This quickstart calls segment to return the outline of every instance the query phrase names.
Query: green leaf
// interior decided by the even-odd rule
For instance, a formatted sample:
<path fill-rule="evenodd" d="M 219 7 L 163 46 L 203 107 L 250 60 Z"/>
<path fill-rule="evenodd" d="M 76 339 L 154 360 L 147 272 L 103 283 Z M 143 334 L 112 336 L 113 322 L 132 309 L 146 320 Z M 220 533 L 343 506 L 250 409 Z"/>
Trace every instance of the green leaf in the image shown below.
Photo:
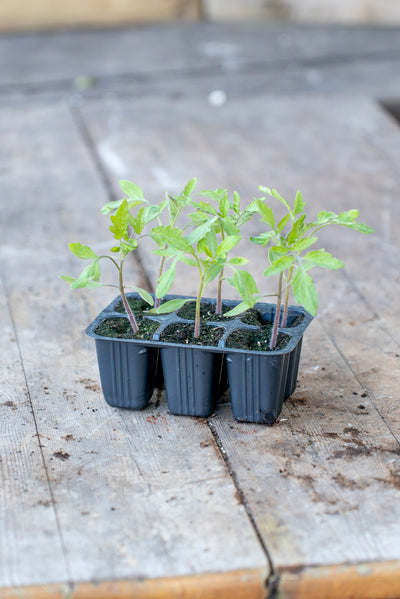
<path fill-rule="evenodd" d="M 228 198 L 227 195 L 224 195 L 220 201 L 219 206 L 219 210 L 222 216 L 222 217 L 226 217 L 228 215 L 230 207 L 230 203 Z"/>
<path fill-rule="evenodd" d="M 288 210 L 291 211 L 290 206 L 286 199 L 277 192 L 277 190 L 273 189 L 271 191 L 271 195 L 276 199 L 283 203 Z"/>
<path fill-rule="evenodd" d="M 145 224 L 146 224 L 158 217 L 161 211 L 160 206 L 154 205 L 150 205 L 145 207 L 144 212 L 144 220 Z"/>
<path fill-rule="evenodd" d="M 285 248 L 281 246 L 272 246 L 268 251 L 268 256 L 271 263 L 271 264 L 275 262 L 276 260 L 282 256 L 287 256 L 289 251 Z"/>
<path fill-rule="evenodd" d="M 215 216 L 213 219 L 209 220 L 205 223 L 197 227 L 186 237 L 186 241 L 192 246 L 199 242 L 211 229 L 212 225 L 215 222 L 216 218 Z"/>
<path fill-rule="evenodd" d="M 209 266 L 209 267 L 206 272 L 204 279 L 204 286 L 207 286 L 210 282 L 216 278 L 224 267 L 224 261 L 219 261 Z"/>
<path fill-rule="evenodd" d="M 308 238 L 302 239 L 295 243 L 292 247 L 293 250 L 299 253 L 300 252 L 306 249 L 312 245 L 317 242 L 317 237 L 310 237 Z"/>
<path fill-rule="evenodd" d="M 131 198 L 137 200 L 144 200 L 144 196 L 143 192 L 138 186 L 131 182 L 126 180 L 120 180 L 119 183 L 122 190 L 127 197 L 131 199 Z"/>
<path fill-rule="evenodd" d="M 258 289 L 253 277 L 249 272 L 242 270 L 237 270 L 234 274 L 232 281 L 234 286 L 238 291 L 242 297 L 246 302 L 251 303 L 252 296 L 256 293 L 258 293 Z"/>
<path fill-rule="evenodd" d="M 305 215 L 304 213 L 301 217 L 294 222 L 292 229 L 288 234 L 287 236 L 287 240 L 290 244 L 296 242 L 298 238 L 302 236 L 304 233 L 304 227 Z"/>
<path fill-rule="evenodd" d="M 128 205 L 127 200 L 124 200 L 114 215 L 111 215 L 111 219 L 112 225 L 110 226 L 110 230 L 113 234 L 115 239 L 119 240 L 124 238 L 125 240 L 127 237 L 127 233 L 129 214 Z"/>
<path fill-rule="evenodd" d="M 185 263 L 191 266 L 198 267 L 198 264 L 195 259 L 191 258 L 190 257 L 185 255 L 178 256 L 180 261 Z"/>
<path fill-rule="evenodd" d="M 154 301 L 151 295 L 145 290 L 139 287 L 135 287 L 136 292 L 137 291 L 144 301 L 146 301 L 149 305 L 153 306 L 154 305 Z"/>
<path fill-rule="evenodd" d="M 374 229 L 370 227 L 367 225 L 361 223 L 357 223 L 353 222 L 355 223 L 348 224 L 343 223 L 346 227 L 357 231 L 365 234 L 369 234 L 374 232 Z"/>
<path fill-rule="evenodd" d="M 236 191 L 235 190 L 233 194 L 234 200 L 234 208 L 235 212 L 239 212 L 240 208 L 240 197 L 238 192 Z"/>
<path fill-rule="evenodd" d="M 135 218 L 134 218 L 130 220 L 130 224 L 132 225 L 134 230 L 137 235 L 141 234 L 144 228 L 145 224 L 145 215 L 146 207 L 142 207 L 138 212 Z"/>
<path fill-rule="evenodd" d="M 156 314 L 165 314 L 177 310 L 182 307 L 185 303 L 193 300 L 185 299 L 174 299 L 166 302 L 160 305 L 159 308 L 150 310 L 149 313 Z"/>
<path fill-rule="evenodd" d="M 271 241 L 271 240 L 274 236 L 275 235 L 273 231 L 268 231 L 270 232 L 262 233 L 256 237 L 250 237 L 251 242 L 258 245 L 267 246 Z"/>
<path fill-rule="evenodd" d="M 231 317 L 241 314 L 253 306 L 256 301 L 254 301 L 254 303 L 249 304 L 245 302 L 242 302 L 224 314 L 224 316 Z"/>
<path fill-rule="evenodd" d="M 65 281 L 69 284 L 72 284 L 76 279 L 73 277 L 65 275 L 61 275 L 60 278 Z"/>
<path fill-rule="evenodd" d="M 234 266 L 238 266 L 247 264 L 249 262 L 248 259 L 247 259 L 243 257 L 232 257 L 228 262 L 228 264 L 230 264 Z"/>
<path fill-rule="evenodd" d="M 358 218 L 359 214 L 359 210 L 355 209 L 351 209 L 351 210 L 346 211 L 338 215 L 338 219 L 339 223 L 343 224 L 346 223 L 351 222 Z"/>
<path fill-rule="evenodd" d="M 294 215 L 296 216 L 301 213 L 304 209 L 306 204 L 305 203 L 303 199 L 302 195 L 300 191 L 297 191 L 295 200 L 294 205 Z"/>
<path fill-rule="evenodd" d="M 344 263 L 338 259 L 331 256 L 331 254 L 322 249 L 320 250 L 315 250 L 307 253 L 303 258 L 308 261 L 320 267 L 335 270 L 343 267 Z"/>
<path fill-rule="evenodd" d="M 273 228 L 275 228 L 275 219 L 274 214 L 272 209 L 268 206 L 261 200 L 255 200 L 257 209 L 257 211 L 260 215 L 262 220 L 268 224 Z"/>
<path fill-rule="evenodd" d="M 216 235 L 214 231 L 207 232 L 205 238 L 207 246 L 210 251 L 210 257 L 211 257 L 215 256 L 218 248 L 218 243 Z"/>
<path fill-rule="evenodd" d="M 236 247 L 239 242 L 241 239 L 240 235 L 231 235 L 227 237 L 219 244 L 216 254 L 219 256 L 224 256 L 235 247 Z"/>
<path fill-rule="evenodd" d="M 79 277 L 70 284 L 72 289 L 83 288 L 83 287 L 92 288 L 102 286 L 98 282 L 100 278 L 100 267 L 97 260 L 88 265 L 82 272 Z"/>
<path fill-rule="evenodd" d="M 293 279 L 293 294 L 295 301 L 304 307 L 312 316 L 316 315 L 318 307 L 318 295 L 312 279 L 303 269 L 299 269 L 296 273 Z"/>
<path fill-rule="evenodd" d="M 176 272 L 175 265 L 175 261 L 169 269 L 164 272 L 159 279 L 156 291 L 157 298 L 161 298 L 165 296 L 168 292 L 172 285 L 173 284 Z"/>
<path fill-rule="evenodd" d="M 323 224 L 333 219 L 338 218 L 337 217 L 336 213 L 327 211 L 323 210 L 317 214 L 317 224 Z"/>
<path fill-rule="evenodd" d="M 81 243 L 69 243 L 69 248 L 72 253 L 76 256 L 81 259 L 92 259 L 92 260 L 97 258 L 97 255 L 89 246 L 80 244 Z"/>
<path fill-rule="evenodd" d="M 237 235 L 241 232 L 239 228 L 229 216 L 226 216 L 222 221 L 222 226 L 227 235 Z"/>
<path fill-rule="evenodd" d="M 293 265 L 295 259 L 291 256 L 283 256 L 273 261 L 272 265 L 265 270 L 263 274 L 264 276 L 268 276 L 277 274 L 282 272 Z"/>
<path fill-rule="evenodd" d="M 290 214 L 289 214 L 284 217 L 283 217 L 279 223 L 277 228 L 277 232 L 279 233 L 283 230 L 290 219 Z"/>
<path fill-rule="evenodd" d="M 190 196 L 193 192 L 196 186 L 197 182 L 197 178 L 192 178 L 185 186 L 183 194 L 186 196 Z"/>

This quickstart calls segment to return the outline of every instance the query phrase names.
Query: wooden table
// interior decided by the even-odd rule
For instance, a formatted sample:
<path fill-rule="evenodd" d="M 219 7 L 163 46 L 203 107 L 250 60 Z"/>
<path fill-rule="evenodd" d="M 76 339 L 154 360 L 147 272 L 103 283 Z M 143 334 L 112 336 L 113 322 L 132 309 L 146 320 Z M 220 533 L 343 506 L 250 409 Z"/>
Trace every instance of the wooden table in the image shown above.
<path fill-rule="evenodd" d="M 156 28 L 4 36 L 0 41 L 0 184 L 1 190 L 0 335 L 0 599 L 120 598 L 230 598 L 373 599 L 400 597 L 400 443 L 399 183 L 400 129 L 378 100 L 394 105 L 400 97 L 400 29 L 183 24 Z M 194 175 L 202 188 L 227 187 L 251 198 L 260 184 L 274 186 L 290 198 L 301 188 L 310 210 L 360 208 L 361 220 L 375 227 L 376 234 L 366 237 L 340 228 L 323 236 L 325 248 L 346 262 L 345 271 L 315 274 L 322 308 L 306 334 L 297 390 L 272 428 L 234 422 L 226 400 L 208 420 L 170 416 L 163 393 L 156 392 L 149 407 L 140 413 L 109 408 L 102 398 L 93 343 L 82 332 L 88 323 L 113 296 L 112 290 L 71 292 L 58 275 L 77 273 L 79 266 L 67 250 L 68 241 L 90 242 L 96 249 L 107 248 L 107 225 L 99 207 L 118 195 L 117 179 L 129 178 L 144 188 L 149 199 L 156 200 L 167 189 L 174 194 Z M 139 285 L 155 288 L 155 261 L 146 251 L 129 265 Z M 212 90 L 224 90 L 228 100 L 219 107 L 209 102 Z M 247 249 L 261 273 L 264 258 L 255 246 Z M 179 280 L 176 292 L 194 292 L 193 280 Z"/>

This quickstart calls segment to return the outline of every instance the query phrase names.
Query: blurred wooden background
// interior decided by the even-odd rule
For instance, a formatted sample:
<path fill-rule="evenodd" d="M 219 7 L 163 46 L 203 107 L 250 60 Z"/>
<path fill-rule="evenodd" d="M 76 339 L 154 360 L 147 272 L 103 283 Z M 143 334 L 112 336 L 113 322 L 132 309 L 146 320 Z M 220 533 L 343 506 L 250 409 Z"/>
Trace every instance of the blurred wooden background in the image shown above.
<path fill-rule="evenodd" d="M 210 20 L 244 20 L 248 19 L 283 20 L 298 22 L 340 23 L 360 23 L 389 24 L 400 23 L 400 2 L 396 0 L 345 0 L 261 0 L 145 0 L 68 0 L 59 0 L 55 6 L 54 0 L 0 0 L 0 31 L 12 31 L 81 26 L 109 26 L 161 22 L 190 19 L 195 20 L 204 18 Z"/>

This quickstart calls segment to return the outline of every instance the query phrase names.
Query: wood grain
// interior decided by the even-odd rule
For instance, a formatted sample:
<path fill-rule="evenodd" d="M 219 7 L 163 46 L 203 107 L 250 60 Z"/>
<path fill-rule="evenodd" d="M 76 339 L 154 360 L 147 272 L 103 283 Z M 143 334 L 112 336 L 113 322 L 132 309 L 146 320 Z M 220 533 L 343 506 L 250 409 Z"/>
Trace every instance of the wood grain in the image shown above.
<path fill-rule="evenodd" d="M 199 16 L 199 5 L 198 0 L 149 0 L 145 3 L 139 1 L 115 0 L 104 2 L 97 0 L 71 1 L 67 2 L 63 1 L 58 4 L 58 10 L 54 12 L 54 6 L 50 0 L 33 0 L 25 5 L 22 12 L 19 5 L 11 0 L 3 0 L 0 7 L 0 22 L 2 31 L 12 31 L 83 25 L 89 26 L 110 25 L 133 23 L 144 23 L 164 21 L 180 18 L 195 18 Z"/>

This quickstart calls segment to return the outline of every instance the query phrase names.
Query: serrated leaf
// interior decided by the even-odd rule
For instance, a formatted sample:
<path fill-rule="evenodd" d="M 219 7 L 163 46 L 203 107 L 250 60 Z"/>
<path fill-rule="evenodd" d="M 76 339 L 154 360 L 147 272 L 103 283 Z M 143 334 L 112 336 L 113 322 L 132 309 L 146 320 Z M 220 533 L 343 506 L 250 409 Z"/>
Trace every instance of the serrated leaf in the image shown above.
<path fill-rule="evenodd" d="M 134 230 L 137 235 L 141 234 L 144 228 L 145 222 L 145 215 L 146 207 L 142 207 L 138 212 L 135 218 L 131 219 L 130 218 L 130 223 Z"/>
<path fill-rule="evenodd" d="M 176 274 L 175 261 L 170 267 L 170 268 L 163 273 L 159 279 L 156 291 L 156 297 L 161 298 L 165 296 L 168 292 L 172 285 L 174 281 L 175 275 Z"/>
<path fill-rule="evenodd" d="M 187 302 L 193 300 L 185 299 L 174 299 L 166 302 L 162 304 L 156 309 L 149 310 L 149 313 L 154 314 L 165 314 L 177 310 L 183 306 Z"/>
<path fill-rule="evenodd" d="M 322 224 L 331 220 L 337 217 L 336 213 L 327 211 L 323 210 L 317 214 L 317 224 Z"/>
<path fill-rule="evenodd" d="M 338 259 L 334 257 L 329 253 L 322 249 L 320 250 L 315 250 L 308 253 L 302 258 L 320 267 L 335 270 L 343 267 L 344 263 Z"/>
<path fill-rule="evenodd" d="M 338 215 L 338 221 L 341 223 L 345 223 L 354 221 L 359 215 L 359 210 L 355 209 L 351 209 L 351 210 L 346 211 Z"/>
<path fill-rule="evenodd" d="M 227 235 L 237 235 L 241 232 L 239 228 L 229 216 L 226 216 L 222 221 L 222 226 Z"/>
<path fill-rule="evenodd" d="M 271 195 L 276 199 L 283 203 L 288 210 L 291 211 L 290 206 L 286 199 L 284 198 L 279 193 L 276 189 L 272 189 L 271 191 Z"/>
<path fill-rule="evenodd" d="M 293 290 L 293 294 L 295 301 L 304 307 L 312 316 L 316 315 L 318 307 L 318 294 L 315 288 L 312 278 L 302 269 L 298 269 L 294 277 L 292 286 Z"/>
<path fill-rule="evenodd" d="M 235 190 L 233 194 L 234 202 L 234 208 L 235 212 L 238 212 L 240 208 L 240 197 L 238 192 L 236 191 Z"/>
<path fill-rule="evenodd" d="M 305 215 L 303 214 L 300 218 L 295 221 L 291 230 L 288 234 L 286 240 L 287 238 L 288 243 L 292 243 L 296 242 L 296 240 L 304 234 L 304 227 Z"/>
<path fill-rule="evenodd" d="M 97 255 L 89 246 L 80 244 L 81 243 L 69 243 L 69 248 L 72 253 L 77 257 L 81 259 L 92 259 L 92 260 L 97 258 Z"/>
<path fill-rule="evenodd" d="M 117 210 L 114 215 L 111 215 L 111 219 L 112 225 L 110 226 L 110 230 L 113 234 L 115 239 L 119 240 L 127 237 L 127 232 L 129 215 L 128 204 L 126 200 L 124 200 Z"/>
<path fill-rule="evenodd" d="M 142 200 L 144 199 L 144 195 L 142 190 L 135 184 L 127 180 L 121 180 L 120 179 L 119 184 L 122 190 L 127 197 L 131 199 L 131 198 L 137 200 Z"/>
<path fill-rule="evenodd" d="M 304 209 L 306 204 L 305 203 L 303 199 L 302 195 L 300 191 L 297 191 L 295 200 L 294 205 L 294 215 L 296 216 L 301 213 Z"/>
<path fill-rule="evenodd" d="M 294 261 L 294 258 L 290 256 L 283 256 L 273 261 L 272 265 L 265 270 L 263 274 L 265 276 L 269 276 L 281 273 L 293 265 Z"/>
<path fill-rule="evenodd" d="M 209 267 L 204 278 L 204 286 L 207 286 L 210 282 L 216 278 L 224 267 L 224 262 L 222 261 L 218 261 Z"/>
<path fill-rule="evenodd" d="M 136 287 L 134 288 L 142 298 L 145 301 L 150 305 L 152 306 L 154 305 L 154 301 L 151 295 L 145 290 L 139 287 Z"/>

